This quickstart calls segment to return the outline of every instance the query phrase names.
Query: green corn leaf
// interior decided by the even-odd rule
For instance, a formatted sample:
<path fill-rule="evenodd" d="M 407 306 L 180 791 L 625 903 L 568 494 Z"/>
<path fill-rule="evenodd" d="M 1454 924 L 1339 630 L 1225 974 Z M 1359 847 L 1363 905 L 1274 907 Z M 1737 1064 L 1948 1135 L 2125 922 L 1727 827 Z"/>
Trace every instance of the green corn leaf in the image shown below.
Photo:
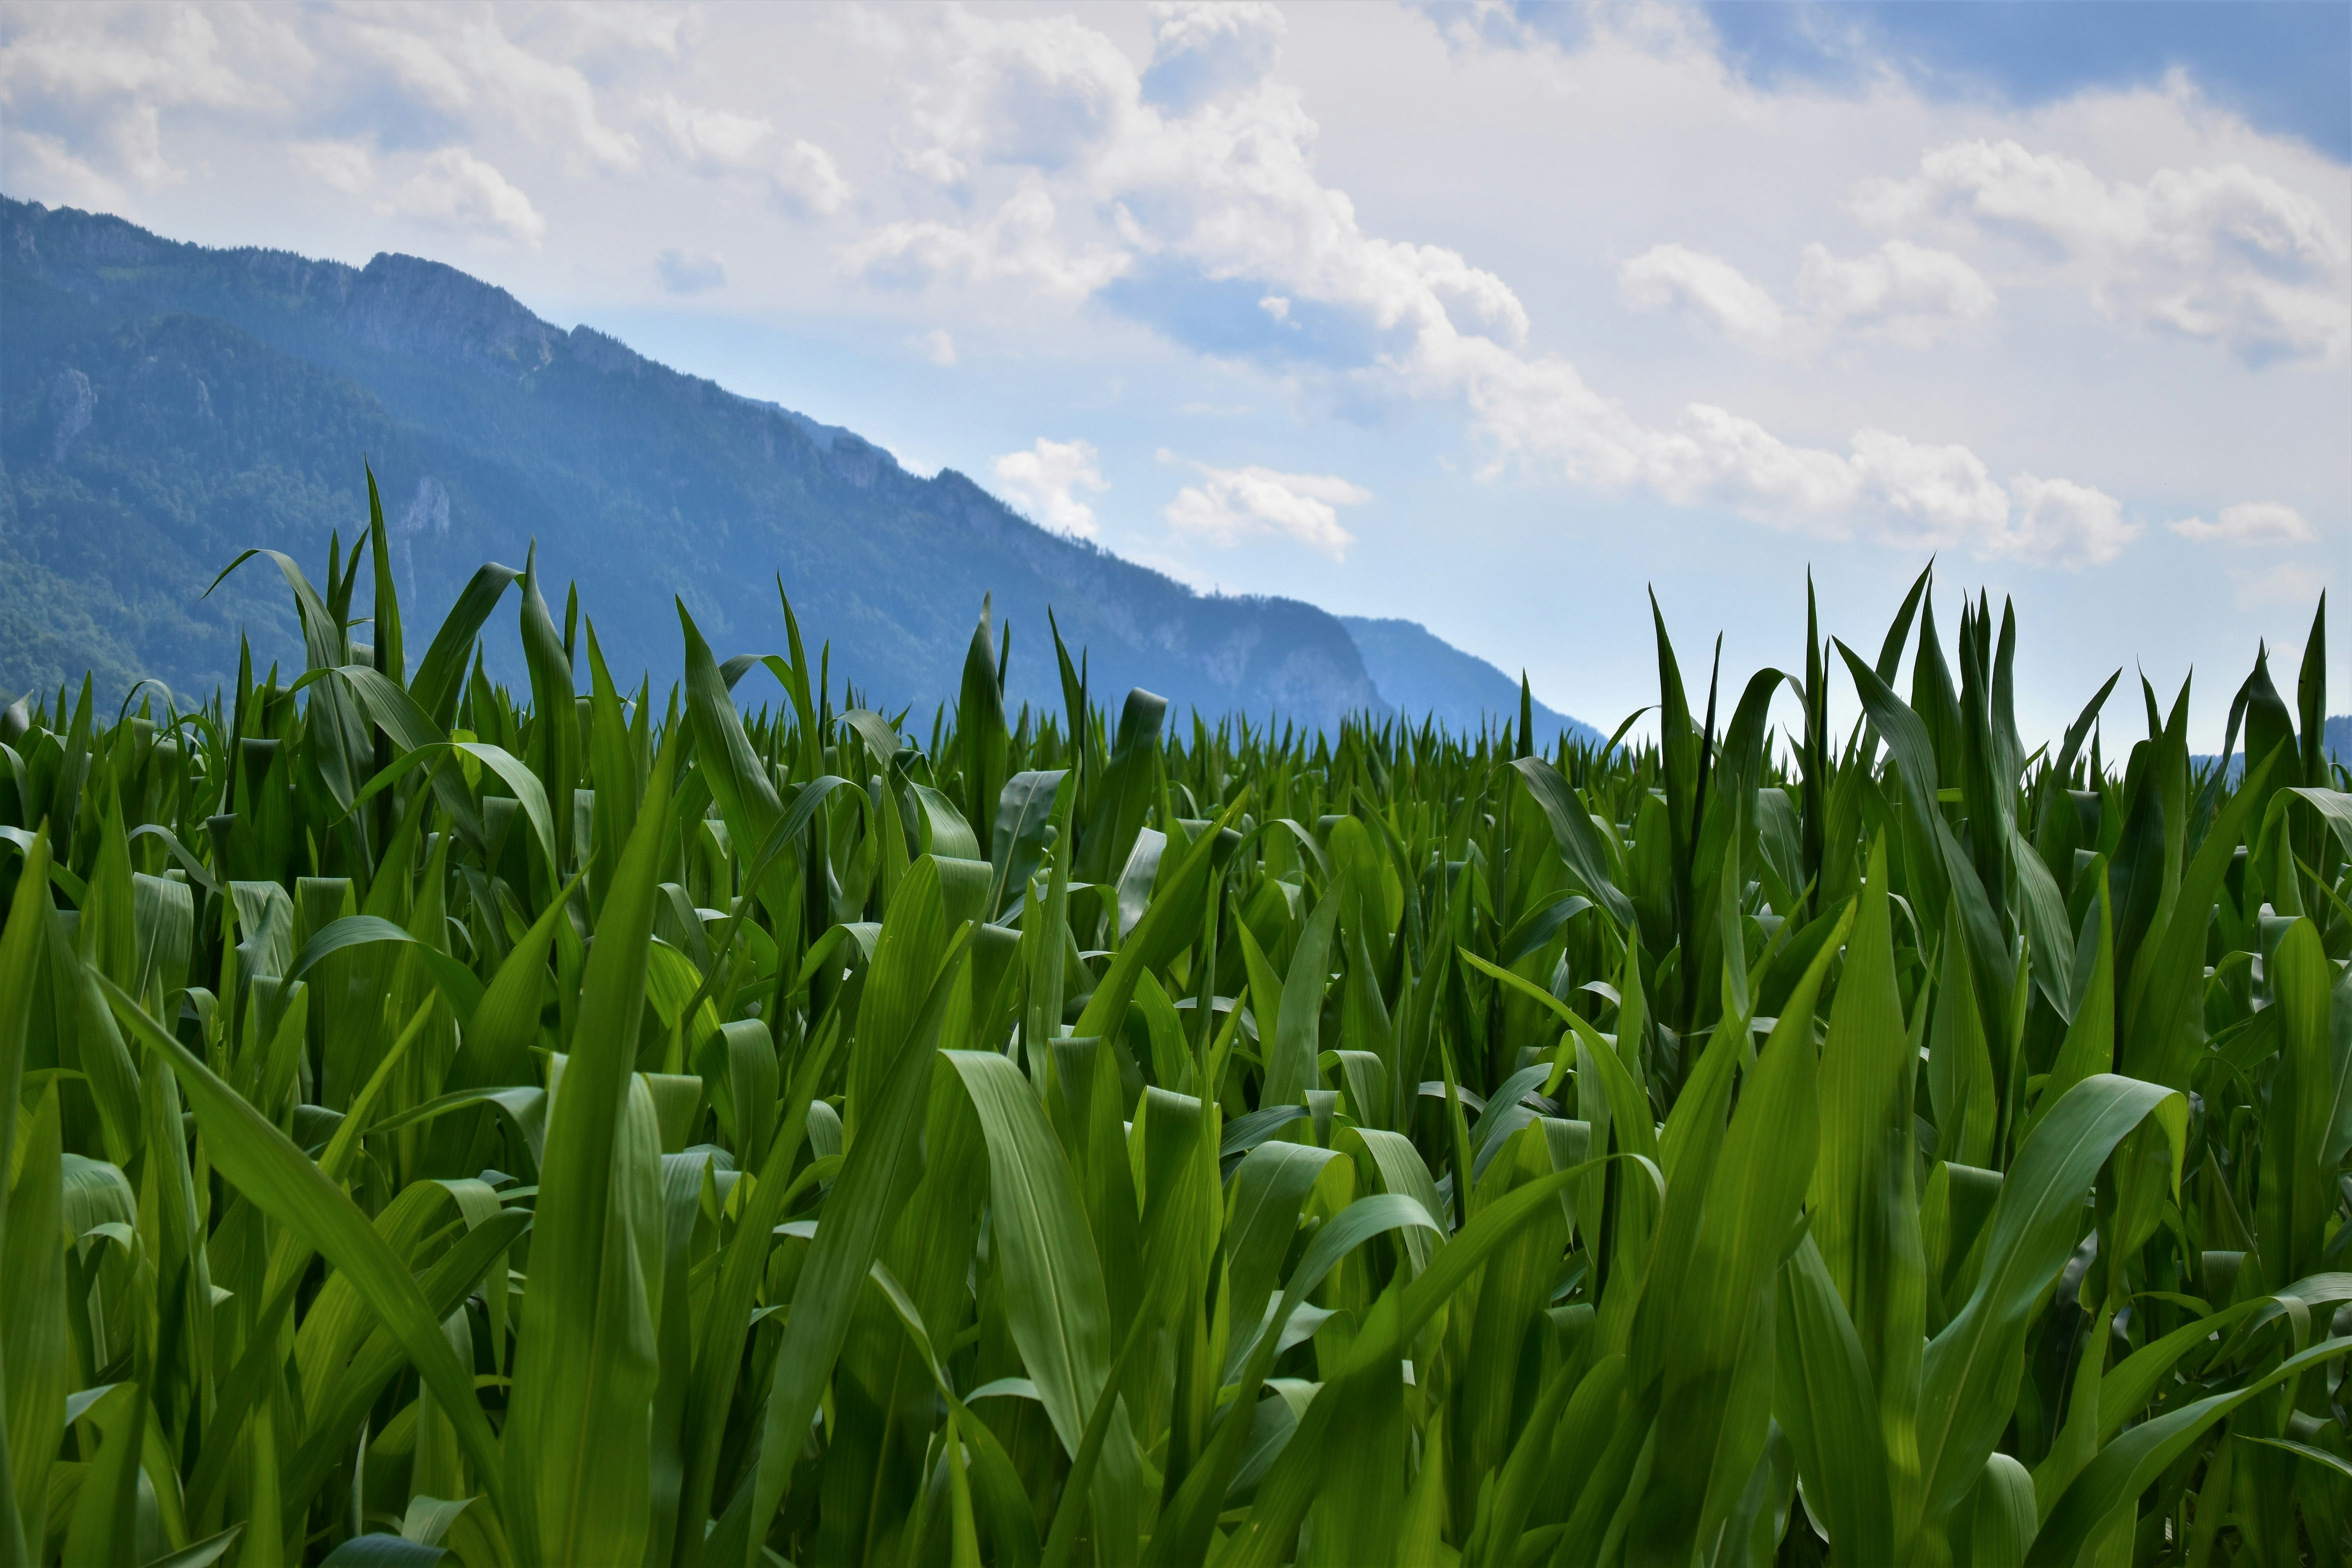
<path fill-rule="evenodd" d="M 885 1058 L 873 1080 L 871 1103 L 859 1110 L 859 1123 L 800 1279 L 778 1354 L 773 1385 L 766 1394 L 760 1463 L 750 1483 L 749 1519 L 760 1521 L 748 1536 L 746 1565 L 782 1500 L 799 1447 L 848 1331 L 850 1313 L 877 1250 L 888 1205 L 902 1182 L 902 1165 L 913 1159 L 939 1029 L 970 945 L 968 934 L 958 934 L 940 956 L 919 1015 L 899 1038 L 860 1038 L 859 1047 Z"/>
<path fill-rule="evenodd" d="M 2352 1351 L 2352 1338 L 2332 1338 L 2284 1360 L 2280 1365 L 2236 1390 L 2206 1397 L 2135 1426 L 2105 1447 L 2057 1500 L 2025 1556 L 2026 1568 L 2055 1568 L 2074 1563 L 2084 1544 L 2119 1510 L 2130 1508 L 2155 1479 L 2211 1426 L 2267 1389 Z"/>
<path fill-rule="evenodd" d="M 2077 1086 L 2036 1126 L 2010 1172 L 1995 1204 L 1983 1268 L 1971 1298 L 1927 1346 L 1924 1362 L 1918 1427 L 1926 1517 L 1931 1525 L 1948 1515 L 1968 1491 L 2009 1420 L 2020 1375 L 2026 1316 L 2076 1244 L 2084 1199 L 2097 1169 L 2126 1134 L 2153 1116 L 2172 1142 L 2177 1171 L 2187 1111 L 2180 1096 L 2158 1085 L 2102 1074 Z"/>
<path fill-rule="evenodd" d="M 1633 924 L 1633 906 L 1611 879 L 1606 852 L 1587 810 L 1555 768 L 1538 757 L 1521 757 L 1512 763 L 1551 828 L 1555 845 L 1579 891 L 1605 909 L 1623 930 Z"/>
<path fill-rule="evenodd" d="M 1826 1526 L 1832 1552 L 1843 1560 L 1862 1563 L 1895 1562 L 1894 1509 L 1876 1394 L 1862 1345 L 1812 1236 L 1807 1236 L 1780 1272 L 1779 1338 L 1774 1415 L 1792 1443 L 1808 1499 Z"/>
<path fill-rule="evenodd" d="M 172 1068 L 206 1139 L 214 1166 L 252 1203 L 346 1274 L 413 1360 L 420 1374 L 457 1420 L 457 1435 L 491 1499 L 492 1510 L 503 1513 L 496 1443 L 474 1395 L 470 1375 L 457 1362 L 411 1274 L 358 1209 L 288 1138 L 153 1021 L 120 987 L 99 978 L 116 1017 L 151 1051 L 159 1052 Z"/>
<path fill-rule="evenodd" d="M 650 1521 L 646 1422 L 657 1369 L 652 1330 L 658 1315 L 658 1138 L 652 1127 L 652 1104 L 634 1073 L 670 789 L 671 758 L 657 759 L 639 817 L 607 898 L 597 945 L 588 959 L 579 1028 L 571 1043 L 562 1092 L 552 1095 L 532 1248 L 530 1332 L 520 1342 L 509 1430 L 510 1491 L 525 1510 L 515 1522 L 525 1547 L 558 1561 L 633 1560 L 643 1553 Z"/>
<path fill-rule="evenodd" d="M 5 1388 L 6 1455 L 16 1500 L 46 1500 L 73 1363 L 67 1321 L 67 1265 L 61 1196 L 63 1156 L 59 1097 L 54 1089 L 43 1093 L 24 1148 L 22 1164 L 5 1205 L 6 1229 L 0 1237 L 0 1291 L 12 1306 L 0 1319 L 0 1388 Z M 28 1522 L 38 1531 L 45 1521 L 37 1510 Z M 37 894 L 41 884 L 26 879 Z"/>

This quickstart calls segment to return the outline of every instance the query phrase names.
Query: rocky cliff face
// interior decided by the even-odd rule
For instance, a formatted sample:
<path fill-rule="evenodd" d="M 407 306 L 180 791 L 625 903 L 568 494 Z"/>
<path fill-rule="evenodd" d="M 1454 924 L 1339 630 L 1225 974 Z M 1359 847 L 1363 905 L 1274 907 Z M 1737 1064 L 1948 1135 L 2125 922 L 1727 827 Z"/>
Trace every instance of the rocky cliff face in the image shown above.
<path fill-rule="evenodd" d="M 249 598 L 199 599 L 212 572 L 247 543 L 268 543 L 316 562 L 337 526 L 348 540 L 364 517 L 360 458 L 373 461 L 415 595 L 411 624 L 436 617 L 476 563 L 492 556 L 518 564 L 534 540 L 552 574 L 574 577 L 610 663 L 669 679 L 678 661 L 675 595 L 725 653 L 781 647 L 780 583 L 811 637 L 833 640 L 835 670 L 892 707 L 950 699 L 983 593 L 1015 627 L 1012 698 L 1058 710 L 1061 697 L 1045 625 L 1049 607 L 1103 701 L 1138 684 L 1212 714 L 1238 710 L 1328 725 L 1348 711 L 1386 708 L 1349 632 L 1326 612 L 1293 600 L 1205 598 L 1154 572 L 1037 529 L 953 470 L 921 478 L 860 437 L 665 368 L 591 327 L 555 328 L 500 289 L 439 263 L 384 254 L 360 268 L 260 249 L 214 250 L 160 238 L 119 219 L 0 199 L 0 298 L 9 348 L 0 369 L 0 454 L 6 461 L 0 570 L 60 601 L 58 614 L 121 627 L 149 609 L 181 636 L 116 637 L 122 671 L 205 687 L 234 655 L 226 610 L 247 609 L 282 639 L 283 623 Z M 45 683 L 78 668 L 51 631 L 0 628 L 0 688 Z M 144 542 L 142 553 L 62 548 L 75 533 Z"/>
<path fill-rule="evenodd" d="M 545 367 L 567 335 L 541 321 L 507 293 L 442 264 L 400 255 L 379 254 L 347 284 L 338 326 L 353 342 L 368 348 L 429 360 L 454 361 L 519 377 Z"/>

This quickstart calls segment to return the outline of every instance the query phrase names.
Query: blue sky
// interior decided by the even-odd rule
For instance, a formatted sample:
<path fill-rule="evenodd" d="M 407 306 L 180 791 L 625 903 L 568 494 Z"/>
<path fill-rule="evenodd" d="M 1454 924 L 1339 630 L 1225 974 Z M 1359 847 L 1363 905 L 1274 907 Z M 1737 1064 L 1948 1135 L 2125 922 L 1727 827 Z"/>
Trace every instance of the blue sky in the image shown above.
<path fill-rule="evenodd" d="M 1927 93 L 2033 106 L 2063 99 L 2089 88 L 2125 89 L 2158 80 L 2177 68 L 2195 80 L 2203 94 L 2264 132 L 2297 138 L 2340 162 L 2352 158 L 2352 6 L 2300 0 L 2185 3 L 2181 0 L 1913 0 L 1828 5 L 1783 4 L 1777 0 L 1724 0 L 1705 8 L 1728 61 L 1759 84 L 1854 87 L 1889 68 Z"/>
<path fill-rule="evenodd" d="M 2200 739 L 2211 744 L 2259 638 L 2291 658 L 2352 552 L 2352 5 L 2284 4 L 1505 5 L 1444 0 L 1415 5 L 0 7 L 0 184 L 10 195 L 117 212 L 171 236 L 363 260 L 381 249 L 434 256 L 499 283 L 551 320 L 593 324 L 675 365 L 862 431 L 917 468 L 958 468 L 1037 519 L 1209 589 L 1294 595 L 1346 613 L 1404 616 L 1532 680 L 1548 702 L 1607 727 L 1653 695 L 1646 586 L 1654 586 L 1691 658 L 1721 629 L 1728 670 L 1798 660 L 1809 566 L 1833 631 L 1873 647 L 1910 578 L 1934 556 L 1948 626 L 1963 590 L 2015 597 L 2022 621 L 2021 717 L 2037 736 L 2059 729 L 2111 668 L 2138 666 L 2167 690 L 2198 668 Z M 2333 706 L 2352 701 L 2339 629 Z M 2109 717 L 2134 731 L 2128 680 Z"/>

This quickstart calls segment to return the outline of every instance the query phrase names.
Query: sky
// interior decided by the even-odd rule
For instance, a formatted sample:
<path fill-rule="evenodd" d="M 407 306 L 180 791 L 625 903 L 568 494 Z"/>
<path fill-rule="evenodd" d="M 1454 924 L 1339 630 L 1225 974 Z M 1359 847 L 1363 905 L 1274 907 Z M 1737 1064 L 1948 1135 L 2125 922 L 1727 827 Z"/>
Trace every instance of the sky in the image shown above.
<path fill-rule="evenodd" d="M 1655 696 L 1652 593 L 1696 684 L 1716 633 L 1732 689 L 1759 667 L 1801 668 L 1808 571 L 1829 632 L 1873 653 L 1911 579 L 1933 558 L 1947 636 L 1967 594 L 2017 606 L 2019 719 L 2032 743 L 2061 731 L 2111 669 L 2126 672 L 2105 717 L 2113 749 L 2143 732 L 2134 670 L 2169 698 L 2195 669 L 2194 744 L 2217 748 L 2231 697 L 2265 641 L 2288 697 L 2317 600 L 2352 562 L 2352 5 L 2293 3 L 1512 4 L 1435 0 L 1396 5 L 0 5 L 0 190 L 121 216 L 177 239 L 280 247 L 360 264 L 386 249 L 435 258 L 499 284 L 551 321 L 591 324 L 676 367 L 859 431 L 916 470 L 960 469 L 1035 520 L 1213 592 L 1292 595 L 1344 614 L 1404 616 L 1530 680 L 1543 700 L 1607 729 Z M 2329 706 L 2352 708 L 2352 628 L 2338 613 Z"/>

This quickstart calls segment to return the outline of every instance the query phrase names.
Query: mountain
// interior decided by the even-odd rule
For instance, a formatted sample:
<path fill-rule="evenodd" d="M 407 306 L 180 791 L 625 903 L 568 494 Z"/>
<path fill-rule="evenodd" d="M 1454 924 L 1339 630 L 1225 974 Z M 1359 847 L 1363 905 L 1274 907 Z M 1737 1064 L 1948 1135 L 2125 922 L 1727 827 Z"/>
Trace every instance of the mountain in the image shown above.
<path fill-rule="evenodd" d="M 2334 763 L 2352 767 L 2352 715 L 2336 715 L 2325 719 L 2322 723 L 2322 752 Z M 2248 756 L 2242 743 L 2232 750 L 2228 761 L 2228 779 L 2232 785 L 2242 778 Z M 2191 754 L 2189 761 L 2193 766 L 2210 767 L 2217 759 L 2212 753 Z"/>
<path fill-rule="evenodd" d="M 1433 715 L 1443 724 L 1457 731 L 1475 731 L 1483 723 L 1517 726 L 1520 709 L 1520 684 L 1493 664 L 1451 646 L 1412 620 L 1344 616 L 1338 617 L 1355 641 L 1369 673 L 1384 698 L 1411 721 Z M 1536 701 L 1531 707 L 1536 743 L 1546 750 L 1555 736 L 1565 731 L 1573 740 L 1598 745 L 1607 738 L 1588 725 Z"/>
<path fill-rule="evenodd" d="M 0 198 L 0 690 L 51 688 L 89 669 L 112 693 L 152 677 L 186 694 L 233 682 L 241 628 L 261 658 L 299 663 L 299 628 L 285 585 L 259 561 L 205 595 L 221 567 L 253 545 L 282 551 L 316 575 L 336 529 L 348 543 L 366 519 L 362 454 L 380 483 L 408 624 L 429 628 L 483 560 L 521 565 L 535 543 L 548 581 L 572 581 L 615 674 L 675 675 L 681 644 L 671 597 L 683 601 L 719 655 L 782 650 L 781 580 L 812 647 L 829 640 L 835 688 L 846 678 L 878 701 L 927 708 L 954 693 L 983 593 L 1012 632 L 1009 699 L 1055 711 L 1063 706 L 1047 610 L 1104 703 L 1139 684 L 1211 715 L 1237 710 L 1329 727 L 1347 712 L 1393 710 L 1346 626 L 1318 607 L 1286 598 L 1208 596 L 1107 552 L 1042 531 L 952 469 L 920 478 L 855 433 L 667 369 L 590 327 L 553 327 L 502 290 L 429 259 L 380 254 L 362 268 L 263 249 L 215 249 L 163 239 L 118 218 Z M 497 630 L 491 661 L 520 672 L 512 630 Z"/>

